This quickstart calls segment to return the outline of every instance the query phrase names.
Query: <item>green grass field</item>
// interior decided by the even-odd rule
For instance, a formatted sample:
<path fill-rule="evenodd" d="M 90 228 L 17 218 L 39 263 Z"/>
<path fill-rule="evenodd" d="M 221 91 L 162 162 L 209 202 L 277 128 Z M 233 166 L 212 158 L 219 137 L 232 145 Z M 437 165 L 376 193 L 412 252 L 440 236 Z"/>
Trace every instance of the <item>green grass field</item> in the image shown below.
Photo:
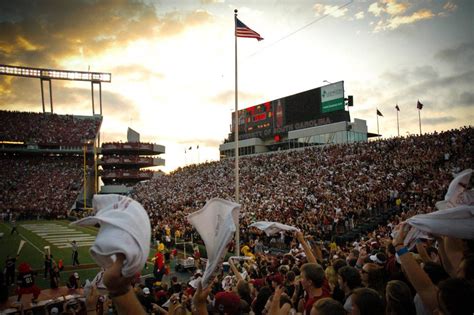
<path fill-rule="evenodd" d="M 89 254 L 89 249 L 98 232 L 98 228 L 88 227 L 69 226 L 69 221 L 57 221 L 21 221 L 17 222 L 17 227 L 19 234 L 10 235 L 11 227 L 8 223 L 0 223 L 0 233 L 5 233 L 0 240 L 0 250 L 2 263 L 0 264 L 3 268 L 7 255 L 15 256 L 21 240 L 25 240 L 26 243 L 20 253 L 16 266 L 25 261 L 29 263 L 38 273 L 36 280 L 37 284 L 42 288 L 49 288 L 49 281 L 43 278 L 44 272 L 44 246 L 50 246 L 53 258 L 56 262 L 62 258 L 66 269 L 61 274 L 61 284 L 63 286 L 72 272 L 78 272 L 82 280 L 88 279 L 92 280 L 99 270 L 99 269 Z M 81 266 L 77 267 L 72 267 L 72 250 L 68 245 L 75 238 L 79 246 L 79 259 Z M 142 275 L 151 273 L 152 269 L 142 270 Z M 150 259 L 156 253 L 152 249 L 150 253 Z"/>

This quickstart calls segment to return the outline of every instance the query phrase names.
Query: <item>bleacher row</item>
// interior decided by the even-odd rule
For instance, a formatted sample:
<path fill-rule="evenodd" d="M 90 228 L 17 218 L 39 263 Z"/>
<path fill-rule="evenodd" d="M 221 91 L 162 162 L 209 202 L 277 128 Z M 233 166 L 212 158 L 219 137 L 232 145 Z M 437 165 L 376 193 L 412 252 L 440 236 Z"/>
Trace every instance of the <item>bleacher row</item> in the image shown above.
<path fill-rule="evenodd" d="M 242 158 L 240 164 L 240 186 L 243 217 L 241 223 L 242 228 L 254 222 L 264 220 L 282 222 L 299 227 L 317 238 L 328 240 L 336 236 L 352 238 L 364 233 L 386 219 L 390 208 L 390 199 L 401 199 L 400 208 L 424 213 L 433 211 L 435 202 L 442 199 L 454 173 L 473 166 L 474 146 L 474 130 L 471 126 L 447 132 L 389 139 L 359 144 L 335 145 L 323 148 L 311 148 Z M 131 197 L 142 203 L 149 212 L 154 227 L 170 226 L 172 230 L 186 231 L 189 227 L 183 216 L 201 208 L 209 198 L 218 197 L 232 200 L 234 196 L 233 159 L 190 166 L 177 170 L 169 175 L 155 178 L 144 184 L 137 184 Z"/>
<path fill-rule="evenodd" d="M 262 232 L 247 228 L 252 222 L 265 220 L 280 222 L 298 227 L 313 240 L 328 240 L 320 244 L 322 253 L 318 259 L 321 266 L 314 264 L 310 266 L 318 276 L 318 283 L 325 283 L 324 294 L 333 298 L 346 310 L 347 297 L 354 290 L 353 300 L 347 307 L 364 306 L 359 294 L 374 294 L 367 305 L 378 305 L 377 311 L 360 314 L 385 314 L 382 301 L 386 299 L 386 307 L 405 306 L 389 296 L 392 279 L 402 279 L 395 285 L 407 287 L 416 272 L 403 276 L 395 260 L 390 235 L 393 226 L 415 214 L 433 212 L 435 201 L 442 200 L 453 175 L 464 169 L 474 167 L 474 130 L 471 126 L 445 132 L 389 139 L 359 144 L 336 145 L 245 157 L 241 159 L 241 245 L 248 246 L 257 257 L 254 262 L 237 266 L 249 282 L 241 284 L 246 287 L 253 282 L 255 288 L 239 292 L 239 284 L 230 282 L 241 295 L 240 299 L 256 314 L 262 314 L 263 306 L 281 283 L 295 292 L 300 283 L 295 277 L 308 277 L 304 270 L 305 257 L 295 258 L 299 253 L 285 257 L 266 256 L 257 246 L 263 238 L 265 248 L 277 243 L 274 238 L 266 238 Z M 149 213 L 155 238 L 178 232 L 186 237 L 193 229 L 185 219 L 186 215 L 201 208 L 209 198 L 233 199 L 234 189 L 232 159 L 181 168 L 168 175 L 159 176 L 136 186 L 131 197 L 140 202 Z M 66 196 L 76 194 L 81 184 L 80 173 L 80 157 L 10 155 L 0 158 L 1 186 L 0 211 L 10 210 L 21 213 L 42 214 L 67 208 Z M 165 289 L 163 283 L 149 288 L 137 285 L 135 289 L 144 308 L 150 313 L 152 301 L 164 305 L 155 297 L 170 298 L 173 291 Z M 465 273 L 463 280 L 449 274 L 456 285 L 467 293 L 474 288 L 469 282 L 473 275 Z M 291 296 L 286 303 L 301 314 L 305 297 L 301 294 L 293 301 Z M 414 314 L 413 297 L 408 289 L 406 308 L 411 311 L 387 312 L 387 314 Z M 185 298 L 187 283 L 179 287 L 180 302 L 191 311 L 191 298 Z M 385 275 L 379 287 L 370 282 L 371 276 L 364 275 L 378 272 Z M 460 295 L 444 299 L 450 306 L 461 304 L 466 298 Z M 292 235 L 282 235 L 289 248 L 296 249 L 297 242 Z M 224 290 L 224 278 L 222 273 L 214 291 L 216 296 Z M 229 314 L 248 313 L 236 308 L 225 312 Z M 435 245 L 435 241 L 425 240 L 427 250 Z M 465 266 L 472 267 L 473 260 L 467 256 Z M 265 288 L 269 296 L 260 298 Z M 426 304 L 421 307 L 432 309 L 432 305 Z M 357 247 L 349 244 L 356 239 Z M 302 235 L 296 239 L 303 244 Z M 440 292 L 448 292 L 441 285 Z M 418 292 L 419 285 L 412 283 Z M 350 278 L 357 280 L 350 284 Z"/>
<path fill-rule="evenodd" d="M 0 141 L 20 142 L 24 142 L 28 144 L 51 145 L 63 145 L 67 146 L 74 145 L 82 145 L 86 140 L 95 139 L 102 122 L 102 116 L 83 116 L 61 115 L 46 113 L 32 113 L 12 111 L 0 111 Z"/>
<path fill-rule="evenodd" d="M 73 147 L 80 148 L 85 141 L 96 139 L 102 120 L 102 116 L 83 116 L 61 115 L 46 113 L 35 113 L 11 111 L 0 111 L 0 141 L 1 145 L 0 160 L 0 212 L 13 211 L 19 219 L 43 217 L 43 218 L 63 218 L 73 205 L 82 187 L 83 175 L 83 158 L 81 152 L 73 155 L 70 150 L 62 154 L 57 150 L 52 154 L 37 149 L 42 147 L 58 149 L 62 147 L 69 149 Z M 18 145 L 14 143 L 24 143 L 24 145 Z"/>

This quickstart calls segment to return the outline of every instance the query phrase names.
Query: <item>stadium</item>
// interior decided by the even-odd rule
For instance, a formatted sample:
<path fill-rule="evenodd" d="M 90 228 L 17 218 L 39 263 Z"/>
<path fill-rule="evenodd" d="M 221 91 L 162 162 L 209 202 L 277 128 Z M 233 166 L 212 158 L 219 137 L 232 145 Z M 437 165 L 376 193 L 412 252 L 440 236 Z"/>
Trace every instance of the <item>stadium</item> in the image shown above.
<path fill-rule="evenodd" d="M 176 248 L 182 255 L 183 243 L 194 242 L 205 256 L 204 244 L 185 216 L 204 207 L 210 196 L 230 200 L 234 198 L 233 157 L 225 157 L 219 161 L 188 166 L 166 175 L 142 169 L 163 164 L 165 160 L 152 157 L 165 152 L 164 146 L 139 142 L 139 135 L 129 129 L 129 143 L 99 143 L 99 137 L 102 115 L 82 116 L 0 111 L 1 161 L 1 246 L 5 261 L 14 257 L 21 241 L 26 242 L 17 258 L 18 262 L 27 261 L 38 274 L 37 284 L 43 288 L 40 303 L 23 302 L 21 307 L 39 312 L 61 305 L 70 299 L 78 298 L 83 292 L 65 287 L 49 290 L 50 271 L 44 271 L 45 255 L 51 253 L 55 264 L 61 260 L 65 266 L 59 285 L 66 283 L 67 275 L 78 273 L 80 279 L 92 279 L 100 269 L 87 251 L 94 244 L 99 228 L 71 226 L 69 222 L 88 215 L 92 210 L 92 196 L 97 193 L 118 193 L 127 195 L 141 204 L 149 215 L 152 232 L 151 248 L 156 242 L 165 244 L 169 268 L 174 268 L 177 263 L 170 255 Z M 261 221 L 279 222 L 301 229 L 314 247 L 320 246 L 315 253 L 320 264 L 326 268 L 343 262 L 354 269 L 365 256 L 368 265 L 387 264 L 393 256 L 386 241 L 390 239 L 390 228 L 414 215 L 433 212 L 435 203 L 443 199 L 453 175 L 472 167 L 474 130 L 471 126 L 445 132 L 372 141 L 367 141 L 367 134 L 358 141 L 339 141 L 332 143 L 305 143 L 301 146 L 280 148 L 271 152 L 248 154 L 240 160 L 240 181 L 241 203 L 239 248 L 248 256 L 257 257 L 255 264 L 263 264 L 270 257 L 280 257 L 288 269 L 304 262 L 292 233 L 285 231 L 269 236 L 249 225 Z M 288 270 L 268 268 L 266 279 L 286 279 Z M 80 265 L 74 266 L 71 255 L 72 241 L 77 241 Z M 149 270 L 143 268 L 141 285 L 151 285 L 146 279 L 154 276 Z M 174 269 L 168 278 L 175 274 L 185 283 L 192 274 L 175 273 Z M 427 250 L 433 250 L 433 240 L 423 240 Z M 259 107 L 243 110 L 258 116 Z M 157 293 L 163 291 L 161 284 L 150 287 Z M 287 105 L 286 117 L 292 117 L 291 105 Z M 97 185 L 99 176 L 104 185 L 99 192 Z M 237 244 L 231 243 L 228 252 L 234 252 Z M 246 125 L 247 130 L 262 129 L 257 126 Z M 291 131 L 308 134 L 308 128 Z M 11 281 L 7 281 L 7 289 L 12 295 Z M 266 275 L 262 268 L 261 275 L 252 274 L 253 278 Z M 325 130 L 335 130 L 328 123 Z M 393 269 L 389 277 L 398 276 Z M 287 134 L 274 140 L 289 138 Z M 251 116 L 246 122 L 256 122 Z M 243 132 L 242 141 L 249 137 Z M 237 265 L 244 270 L 247 264 Z M 316 118 L 306 114 L 307 120 Z M 13 313 L 20 309 L 8 308 Z M 355 139 L 345 136 L 339 139 Z M 154 249 L 149 258 L 155 255 Z"/>
<path fill-rule="evenodd" d="M 474 314 L 474 192 L 472 175 L 474 163 L 474 131 L 472 121 L 472 38 L 458 29 L 472 29 L 471 2 L 420 3 L 374 0 L 342 3 L 308 2 L 253 2 L 254 8 L 241 8 L 245 19 L 254 20 L 262 35 L 242 22 L 234 5 L 224 1 L 173 2 L 141 1 L 14 2 L 0 5 L 0 263 L 0 314 L 101 314 L 337 315 Z M 249 54 L 247 42 L 259 42 L 269 35 L 264 45 Z M 439 47 L 439 28 L 448 35 Z M 223 65 L 234 57 L 234 69 Z M 126 130 L 126 138 L 116 130 Z"/>

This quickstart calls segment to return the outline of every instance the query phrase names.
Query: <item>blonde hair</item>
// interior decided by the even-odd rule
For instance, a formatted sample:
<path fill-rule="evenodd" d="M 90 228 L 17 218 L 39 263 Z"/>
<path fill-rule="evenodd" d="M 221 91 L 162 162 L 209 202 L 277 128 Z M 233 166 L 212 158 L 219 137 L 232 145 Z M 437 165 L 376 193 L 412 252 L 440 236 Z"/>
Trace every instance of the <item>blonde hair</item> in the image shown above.
<path fill-rule="evenodd" d="M 325 275 L 332 289 L 337 286 L 338 282 L 338 279 L 337 274 L 333 266 L 328 266 L 325 270 Z"/>

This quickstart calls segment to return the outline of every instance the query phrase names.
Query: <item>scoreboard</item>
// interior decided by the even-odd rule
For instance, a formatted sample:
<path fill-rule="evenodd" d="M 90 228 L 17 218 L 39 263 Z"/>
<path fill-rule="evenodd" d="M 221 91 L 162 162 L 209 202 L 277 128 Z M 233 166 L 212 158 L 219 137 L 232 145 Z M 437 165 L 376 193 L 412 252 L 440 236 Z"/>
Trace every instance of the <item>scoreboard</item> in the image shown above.
<path fill-rule="evenodd" d="M 343 80 L 326 86 L 320 87 L 257 105 L 251 106 L 238 111 L 239 139 L 256 138 L 266 138 L 285 135 L 290 131 L 300 129 L 342 121 L 350 121 L 349 112 L 345 110 L 344 101 L 344 97 Z M 231 138 L 233 139 L 235 111 L 232 115 Z"/>

